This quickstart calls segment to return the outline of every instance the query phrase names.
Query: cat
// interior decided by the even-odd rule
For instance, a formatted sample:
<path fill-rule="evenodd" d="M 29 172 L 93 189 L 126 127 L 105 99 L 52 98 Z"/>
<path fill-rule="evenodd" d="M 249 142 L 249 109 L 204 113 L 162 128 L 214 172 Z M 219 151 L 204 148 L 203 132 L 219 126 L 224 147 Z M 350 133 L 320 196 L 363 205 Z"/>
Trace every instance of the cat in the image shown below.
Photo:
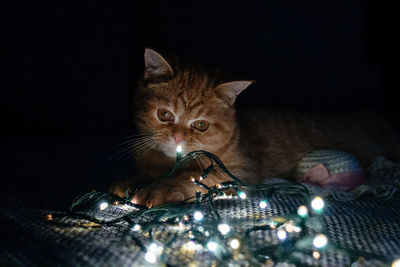
<path fill-rule="evenodd" d="M 388 122 L 379 115 L 368 111 L 338 114 L 305 113 L 271 110 L 248 110 L 236 112 L 234 103 L 239 94 L 254 82 L 250 80 L 226 80 L 220 70 L 206 71 L 197 65 L 189 65 L 174 58 L 167 60 L 157 52 L 148 48 L 144 54 L 145 68 L 143 78 L 139 81 L 134 104 L 134 119 L 141 136 L 138 140 L 139 146 L 135 160 L 140 172 L 139 178 L 115 183 L 110 190 L 123 198 L 126 189 L 132 191 L 136 183 L 157 178 L 172 167 L 176 159 L 176 146 L 181 143 L 184 153 L 196 150 L 205 150 L 213 153 L 219 157 L 233 174 L 250 183 L 261 183 L 265 178 L 277 177 L 294 180 L 293 171 L 302 157 L 314 150 L 327 149 L 338 149 L 346 151 L 354 155 L 365 169 L 375 157 L 382 155 L 394 161 L 400 161 L 399 144 L 396 135 Z M 152 207 L 167 202 L 177 202 L 194 195 L 200 189 L 191 182 L 190 176 L 198 177 L 203 169 L 209 165 L 205 159 L 199 159 L 196 163 L 183 170 L 172 179 L 148 186 L 138 191 L 132 201 Z M 216 171 L 208 176 L 203 182 L 209 186 L 229 179 L 221 172 Z"/>

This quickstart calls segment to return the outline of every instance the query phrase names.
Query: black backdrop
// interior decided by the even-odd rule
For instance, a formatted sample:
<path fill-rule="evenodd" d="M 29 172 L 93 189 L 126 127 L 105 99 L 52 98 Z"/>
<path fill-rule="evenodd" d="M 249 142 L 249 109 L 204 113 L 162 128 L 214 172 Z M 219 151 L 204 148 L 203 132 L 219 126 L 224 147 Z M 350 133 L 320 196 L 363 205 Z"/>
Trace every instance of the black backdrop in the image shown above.
<path fill-rule="evenodd" d="M 146 46 L 204 64 L 220 66 L 226 70 L 257 81 L 238 98 L 238 107 L 252 106 L 312 110 L 368 108 L 384 112 L 397 124 L 396 114 L 397 104 L 394 90 L 398 85 L 392 65 L 397 48 L 395 42 L 396 12 L 393 6 L 374 1 L 359 0 L 345 1 L 286 0 L 282 1 L 257 0 L 245 1 L 97 1 L 12 1 L 2 8 L 2 61 L 6 68 L 1 90 L 0 105 L 5 109 L 2 129 L 3 153 L 8 160 L 1 163 L 9 173 L 25 177 L 33 173 L 38 177 L 50 177 L 61 169 L 71 169 L 62 177 L 70 179 L 82 170 L 88 178 L 98 175 L 97 156 L 102 153 L 104 140 L 93 138 L 131 128 L 131 104 L 132 91 L 143 67 L 143 51 Z M 95 170 L 96 174 L 87 174 L 88 169 Z M 64 137 L 76 138 L 66 143 Z M 85 162 L 95 162 L 88 168 Z M 44 173 L 45 167 L 52 170 Z"/>

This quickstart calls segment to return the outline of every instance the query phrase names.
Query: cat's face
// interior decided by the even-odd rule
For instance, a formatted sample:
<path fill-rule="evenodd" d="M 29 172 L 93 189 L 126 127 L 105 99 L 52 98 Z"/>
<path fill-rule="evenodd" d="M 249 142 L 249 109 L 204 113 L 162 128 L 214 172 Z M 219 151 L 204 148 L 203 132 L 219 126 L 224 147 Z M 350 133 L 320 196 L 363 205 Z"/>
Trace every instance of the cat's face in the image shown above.
<path fill-rule="evenodd" d="M 251 81 L 241 81 L 224 83 L 219 85 L 205 73 L 194 68 L 184 69 L 172 68 L 162 56 L 150 49 L 146 49 L 145 56 L 146 67 L 144 81 L 139 87 L 139 93 L 136 98 L 135 120 L 138 127 L 144 134 L 148 134 L 152 148 L 161 151 L 168 157 L 176 157 L 176 144 L 181 144 L 185 153 L 195 150 L 205 150 L 215 153 L 229 145 L 235 134 L 235 110 L 233 104 L 237 95 L 249 85 Z"/>

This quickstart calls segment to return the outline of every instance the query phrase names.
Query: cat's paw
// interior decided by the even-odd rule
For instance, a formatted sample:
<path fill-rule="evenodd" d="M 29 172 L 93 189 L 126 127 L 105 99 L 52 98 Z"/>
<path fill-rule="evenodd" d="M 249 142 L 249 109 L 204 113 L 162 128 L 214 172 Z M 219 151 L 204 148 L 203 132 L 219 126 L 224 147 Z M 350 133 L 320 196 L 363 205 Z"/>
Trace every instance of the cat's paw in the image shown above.
<path fill-rule="evenodd" d="M 122 198 L 125 198 L 126 196 L 126 192 L 128 192 L 128 194 L 132 194 L 133 190 L 135 187 L 135 185 L 132 180 L 128 179 L 124 179 L 126 180 L 120 180 L 113 182 L 109 189 L 109 192 L 114 194 Z"/>
<path fill-rule="evenodd" d="M 153 184 L 139 190 L 135 195 L 132 200 L 133 203 L 138 204 L 144 205 L 150 208 L 164 203 L 180 202 L 190 197 L 195 195 L 197 189 L 195 185 L 191 184 L 169 185 L 171 184 Z"/>

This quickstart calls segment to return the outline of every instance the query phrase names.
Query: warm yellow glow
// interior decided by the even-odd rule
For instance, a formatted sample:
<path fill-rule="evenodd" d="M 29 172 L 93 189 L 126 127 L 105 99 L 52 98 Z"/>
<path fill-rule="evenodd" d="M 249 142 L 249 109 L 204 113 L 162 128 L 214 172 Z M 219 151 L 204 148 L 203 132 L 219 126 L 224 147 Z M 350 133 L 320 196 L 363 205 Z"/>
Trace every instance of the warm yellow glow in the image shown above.
<path fill-rule="evenodd" d="M 304 218 L 305 217 L 308 215 L 308 210 L 306 206 L 302 205 L 303 206 L 299 206 L 297 210 L 297 212 L 299 216 Z"/>
<path fill-rule="evenodd" d="M 316 259 L 319 259 L 320 257 L 320 253 L 318 251 L 314 251 L 313 253 L 313 257 Z"/>
<path fill-rule="evenodd" d="M 238 249 L 240 247 L 240 243 L 238 239 L 233 239 L 230 241 L 230 245 L 232 249 Z"/>
<path fill-rule="evenodd" d="M 324 206 L 324 202 L 322 198 L 318 196 L 318 197 L 313 198 L 313 200 L 311 202 L 311 207 L 316 211 L 320 211 L 322 210 Z"/>

